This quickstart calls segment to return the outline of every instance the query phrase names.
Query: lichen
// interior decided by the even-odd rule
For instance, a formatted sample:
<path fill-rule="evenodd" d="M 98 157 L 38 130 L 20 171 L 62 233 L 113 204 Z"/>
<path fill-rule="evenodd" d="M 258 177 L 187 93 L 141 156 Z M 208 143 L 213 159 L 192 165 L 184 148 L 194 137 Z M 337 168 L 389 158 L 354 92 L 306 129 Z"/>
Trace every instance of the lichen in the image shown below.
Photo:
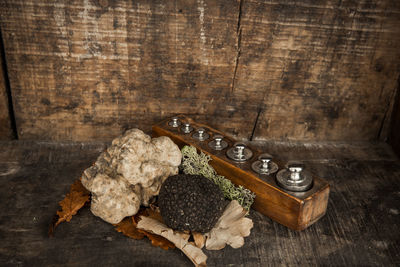
<path fill-rule="evenodd" d="M 213 167 L 208 163 L 212 158 L 201 151 L 199 155 L 196 148 L 192 146 L 184 146 L 181 150 L 183 158 L 181 163 L 180 168 L 185 174 L 197 175 L 202 175 L 207 178 L 214 182 L 220 188 L 224 195 L 224 197 L 230 200 L 237 200 L 242 207 L 248 211 L 253 202 L 254 202 L 255 194 L 242 186 L 236 186 L 228 179 L 223 176 L 217 174 Z"/>

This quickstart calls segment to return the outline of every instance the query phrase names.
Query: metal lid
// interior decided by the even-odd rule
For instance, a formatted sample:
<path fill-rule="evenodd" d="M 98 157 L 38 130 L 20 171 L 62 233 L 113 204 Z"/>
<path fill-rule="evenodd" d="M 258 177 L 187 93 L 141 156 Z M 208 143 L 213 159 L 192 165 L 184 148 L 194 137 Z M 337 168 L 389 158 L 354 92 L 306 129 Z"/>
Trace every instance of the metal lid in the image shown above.
<path fill-rule="evenodd" d="M 280 170 L 277 174 L 276 180 L 278 185 L 284 189 L 291 191 L 298 192 L 303 192 L 308 190 L 312 187 L 313 181 L 311 174 L 308 171 L 304 170 L 304 164 L 299 162 L 289 162 L 286 169 Z"/>
<path fill-rule="evenodd" d="M 239 162 L 243 162 L 249 160 L 253 155 L 253 153 L 244 143 L 238 142 L 234 144 L 234 146 L 227 150 L 227 157 L 235 161 Z"/>
<path fill-rule="evenodd" d="M 259 156 L 257 161 L 253 162 L 252 167 L 252 169 L 256 172 L 260 174 L 268 175 L 277 172 L 278 168 L 277 164 L 273 162 L 272 161 L 272 157 L 270 154 L 266 153 L 264 153 Z"/>
<path fill-rule="evenodd" d="M 182 124 L 180 123 L 182 122 L 180 122 L 178 117 L 174 117 L 171 119 L 172 120 L 168 122 L 168 125 L 172 127 L 177 127 Z"/>
<path fill-rule="evenodd" d="M 212 141 L 209 142 L 208 145 L 211 148 L 215 150 L 221 150 L 225 149 L 228 145 L 228 143 L 227 142 L 223 140 L 223 136 L 221 135 L 215 135 Z"/>
<path fill-rule="evenodd" d="M 199 140 L 199 141 L 203 141 L 209 138 L 209 134 L 207 133 L 206 132 L 204 128 L 198 128 L 196 132 L 192 135 L 193 138 Z"/>
<path fill-rule="evenodd" d="M 184 123 L 182 128 L 181 126 L 181 131 L 186 134 L 187 134 L 193 131 L 193 127 L 190 127 L 192 126 L 188 123 L 185 123 Z"/>

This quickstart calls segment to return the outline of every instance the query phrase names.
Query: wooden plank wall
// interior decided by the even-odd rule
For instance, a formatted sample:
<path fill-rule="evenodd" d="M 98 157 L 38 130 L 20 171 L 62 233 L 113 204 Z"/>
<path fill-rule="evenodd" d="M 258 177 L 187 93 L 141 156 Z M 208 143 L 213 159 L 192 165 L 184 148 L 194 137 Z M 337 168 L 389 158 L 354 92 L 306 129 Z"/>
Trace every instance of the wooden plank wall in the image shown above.
<path fill-rule="evenodd" d="M 177 113 L 185 113 L 239 138 L 248 139 L 303 140 L 372 140 L 386 137 L 400 65 L 400 3 L 396 1 L 358 1 L 214 0 L 136 1 L 86 0 L 82 1 L 14 0 L 2 0 L 1 5 L 1 20 L 18 132 L 20 139 L 87 140 L 112 138 L 128 128 L 137 127 L 149 131 L 152 124 L 167 116 Z"/>
<path fill-rule="evenodd" d="M 5 71 L 4 60 L 2 53 L 0 53 L 0 140 L 10 140 L 14 138 L 13 131 L 11 126 L 11 122 L 9 110 L 9 104 L 7 91 L 6 76 L 7 75 Z M 0 41 L 0 51 L 3 49 L 2 44 Z"/>

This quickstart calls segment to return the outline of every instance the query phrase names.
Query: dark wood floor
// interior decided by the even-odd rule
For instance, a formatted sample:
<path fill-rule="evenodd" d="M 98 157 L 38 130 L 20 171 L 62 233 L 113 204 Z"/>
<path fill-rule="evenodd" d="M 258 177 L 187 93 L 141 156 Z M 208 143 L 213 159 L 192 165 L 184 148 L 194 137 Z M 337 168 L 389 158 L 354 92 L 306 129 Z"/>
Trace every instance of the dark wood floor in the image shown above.
<path fill-rule="evenodd" d="M 220 251 L 205 251 L 209 257 L 207 263 L 211 266 L 323 265 L 336 266 L 400 266 L 400 160 L 394 155 L 389 146 L 383 143 L 276 143 L 254 143 L 282 160 L 301 159 L 317 174 L 330 182 L 331 190 L 327 213 L 320 221 L 302 232 L 294 232 L 253 210 L 250 215 L 255 224 L 250 237 L 246 238 L 244 247 L 238 249 L 226 248 Z M 191 266 L 191 262 L 177 249 L 167 251 L 152 247 L 148 240 L 132 240 L 113 230 L 112 226 L 91 214 L 89 208 L 84 208 L 68 223 L 63 223 L 57 229 L 54 238 L 47 238 L 47 227 L 58 207 L 58 201 L 62 199 L 73 181 L 78 178 L 83 170 L 91 164 L 106 146 L 102 143 L 66 143 L 13 141 L 0 143 L 0 266 L 173 266 Z"/>

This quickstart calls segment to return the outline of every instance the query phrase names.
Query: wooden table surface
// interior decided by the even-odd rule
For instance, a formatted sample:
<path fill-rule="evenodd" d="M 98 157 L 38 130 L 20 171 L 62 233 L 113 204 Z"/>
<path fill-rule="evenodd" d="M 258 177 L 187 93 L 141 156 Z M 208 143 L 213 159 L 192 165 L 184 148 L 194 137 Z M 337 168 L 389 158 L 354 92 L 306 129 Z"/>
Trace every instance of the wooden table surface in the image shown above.
<path fill-rule="evenodd" d="M 204 251 L 208 255 L 207 266 L 274 266 L 278 265 L 381 266 L 400 266 L 400 162 L 386 143 L 324 143 L 252 142 L 281 160 L 302 159 L 312 171 L 330 182 L 331 190 L 327 213 L 321 220 L 302 232 L 295 232 L 252 210 L 250 216 L 254 222 L 254 228 L 241 249 L 226 248 L 219 251 Z M 101 143 L 72 143 L 20 141 L 0 142 L 0 266 L 192 266 L 191 262 L 177 249 L 167 251 L 153 247 L 147 239 L 132 240 L 115 231 L 111 225 L 92 215 L 88 208 L 84 208 L 68 223 L 61 224 L 57 229 L 54 238 L 47 238 L 47 227 L 58 207 L 58 203 L 69 189 L 70 184 L 93 162 L 107 144 Z"/>

